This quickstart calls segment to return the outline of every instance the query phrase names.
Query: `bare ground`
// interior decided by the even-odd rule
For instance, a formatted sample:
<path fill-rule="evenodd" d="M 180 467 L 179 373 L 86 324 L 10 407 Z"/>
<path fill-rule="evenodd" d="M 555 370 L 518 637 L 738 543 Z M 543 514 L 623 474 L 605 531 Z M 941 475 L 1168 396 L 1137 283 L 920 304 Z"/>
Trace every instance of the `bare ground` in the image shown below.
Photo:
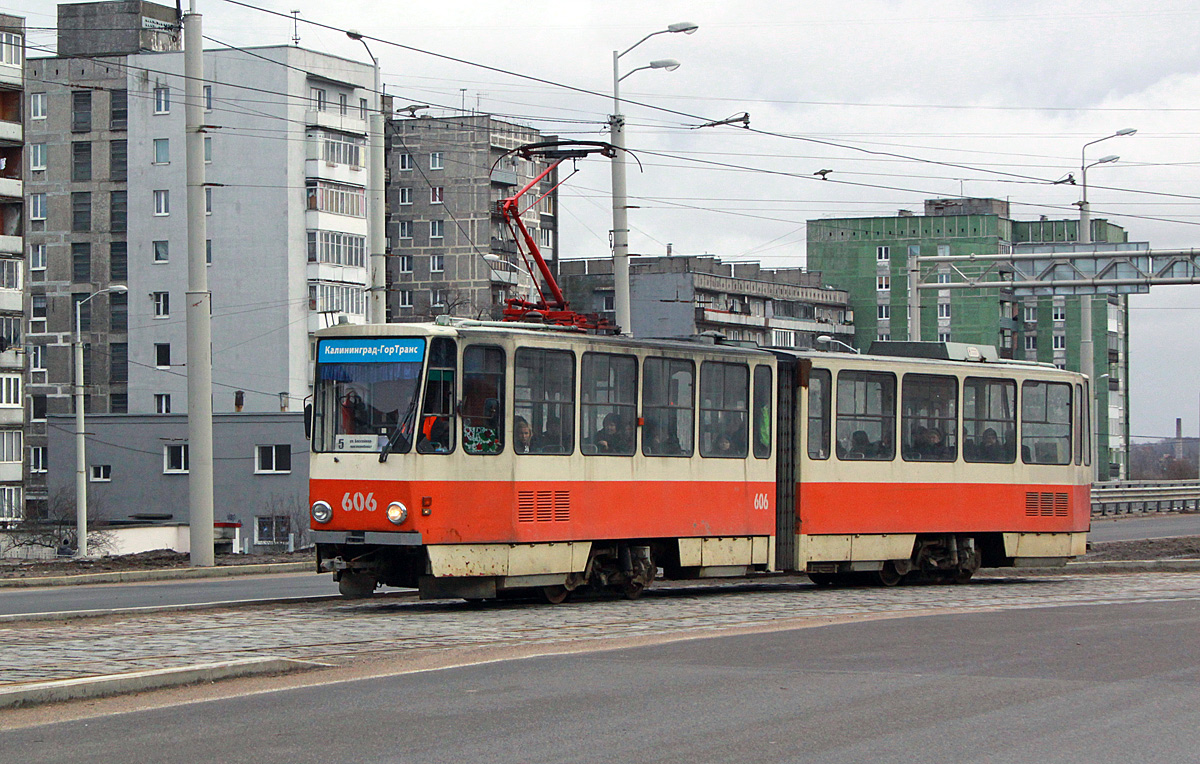
<path fill-rule="evenodd" d="M 166 550 L 156 550 L 134 554 L 82 560 L 69 559 L 36 561 L 12 560 L 0 560 L 0 578 L 21 578 L 160 569 L 185 568 L 190 564 L 188 554 Z M 313 550 L 291 553 L 219 555 L 216 559 L 217 566 L 227 566 L 287 562 L 307 562 L 316 565 Z"/>
<path fill-rule="evenodd" d="M 1200 558 L 1200 536 L 1122 541 L 1100 542 L 1091 543 L 1089 552 L 1080 560 L 1089 562 L 1094 561 L 1117 561 L 1163 559 L 1193 559 Z"/>

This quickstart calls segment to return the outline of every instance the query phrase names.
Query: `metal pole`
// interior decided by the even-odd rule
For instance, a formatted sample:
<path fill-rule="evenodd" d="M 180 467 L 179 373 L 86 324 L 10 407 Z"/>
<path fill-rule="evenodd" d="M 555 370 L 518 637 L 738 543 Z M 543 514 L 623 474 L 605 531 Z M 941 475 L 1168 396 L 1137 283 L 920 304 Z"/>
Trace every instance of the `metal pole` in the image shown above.
<path fill-rule="evenodd" d="M 383 95 L 381 89 L 381 75 L 379 62 L 369 51 L 374 67 L 374 84 L 376 107 L 369 119 L 369 134 L 368 243 L 370 251 L 369 292 L 369 309 L 368 322 L 373 323 L 386 323 L 386 244 L 384 211 L 384 176 L 385 172 L 384 141 L 385 117 L 383 110 Z"/>
<path fill-rule="evenodd" d="M 628 238 L 628 208 L 625 154 L 625 121 L 621 112 L 619 92 L 619 51 L 613 50 L 613 113 L 610 120 L 610 140 L 615 149 L 611 167 L 612 174 L 613 250 L 614 274 L 614 304 L 616 322 L 623 332 L 632 334 L 630 300 Z"/>
<path fill-rule="evenodd" d="M 912 342 L 921 342 L 920 309 L 920 291 L 918 287 L 920 280 L 920 267 L 918 259 L 918 253 L 910 250 L 907 259 L 908 291 L 908 340 Z"/>
<path fill-rule="evenodd" d="M 76 437 L 76 510 L 77 556 L 82 558 L 88 556 L 87 533 L 87 492 L 84 396 L 84 356 L 81 332 L 81 306 L 89 297 L 76 302 L 75 311 L 75 342 L 74 353 L 75 383 L 74 394 Z"/>
<path fill-rule="evenodd" d="M 191 0 L 189 12 L 184 18 L 185 48 L 184 52 L 185 86 L 188 259 L 188 284 L 186 314 L 187 332 L 188 433 L 190 565 L 194 567 L 214 566 L 215 562 L 214 541 L 212 411 L 211 294 L 208 289 L 206 254 L 205 178 L 202 88 L 204 72 L 202 50 L 202 17 L 196 10 L 196 0 Z"/>
<path fill-rule="evenodd" d="M 1080 323 L 1081 338 L 1080 345 L 1080 371 L 1085 374 L 1092 380 L 1091 421 L 1093 436 L 1091 440 L 1091 457 L 1093 468 L 1093 481 L 1098 480 L 1100 475 L 1099 452 L 1099 440 L 1097 403 L 1100 399 L 1099 390 L 1096 383 L 1099 381 L 1095 372 L 1095 363 L 1092 320 L 1092 298 L 1090 294 L 1080 295 L 1081 318 Z M 1080 244 L 1091 244 L 1090 213 L 1087 200 L 1086 166 L 1086 149 L 1089 144 L 1085 144 L 1081 150 L 1081 193 L 1079 230 L 1077 239 Z"/>

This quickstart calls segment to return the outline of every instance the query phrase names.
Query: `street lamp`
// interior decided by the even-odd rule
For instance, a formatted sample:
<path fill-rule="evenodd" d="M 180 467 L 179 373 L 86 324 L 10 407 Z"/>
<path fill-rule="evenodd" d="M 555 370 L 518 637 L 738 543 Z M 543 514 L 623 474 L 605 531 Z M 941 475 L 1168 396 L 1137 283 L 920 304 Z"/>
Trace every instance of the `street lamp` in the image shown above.
<path fill-rule="evenodd" d="M 369 138 L 368 157 L 369 170 L 368 181 L 368 240 L 370 268 L 368 278 L 368 323 L 386 323 L 386 254 L 385 250 L 383 186 L 384 168 L 384 149 L 383 142 L 384 122 L 380 62 L 373 54 L 362 34 L 354 30 L 349 30 L 345 33 L 350 39 L 362 42 L 373 64 L 375 108 L 370 115 L 368 127 Z"/>
<path fill-rule="evenodd" d="M 620 82 L 634 72 L 646 69 L 661 69 L 672 72 L 680 66 L 679 62 L 672 59 L 656 60 L 647 65 L 633 69 L 622 76 L 619 67 L 620 58 L 653 36 L 668 33 L 693 34 L 699 26 L 689 22 L 679 22 L 670 25 L 665 29 L 650 33 L 623 51 L 613 50 L 613 113 L 610 118 L 611 143 L 615 149 L 612 160 L 612 193 L 613 227 L 612 237 L 614 266 L 614 305 L 617 323 L 623 332 L 631 332 L 628 244 L 628 206 L 625 163 L 624 118 L 621 112 L 619 89 Z"/>
<path fill-rule="evenodd" d="M 96 292 L 76 302 L 75 319 L 75 373 L 76 381 L 74 394 L 75 410 L 77 466 L 76 473 L 76 493 L 77 557 L 84 558 L 88 555 L 87 540 L 87 491 L 84 392 L 84 355 L 81 331 L 81 306 L 102 293 L 126 293 L 129 289 L 124 285 L 114 285 Z"/>
<path fill-rule="evenodd" d="M 819 335 L 816 339 L 817 342 L 821 344 L 834 344 L 839 345 L 856 354 L 860 354 L 860 351 L 852 346 L 837 339 L 829 335 Z"/>
<path fill-rule="evenodd" d="M 1091 244 L 1090 210 L 1087 200 L 1087 186 L 1086 175 L 1088 167 L 1114 162 L 1120 158 L 1116 155 L 1106 156 L 1088 165 L 1086 158 L 1086 150 L 1088 146 L 1116 137 L 1132 135 L 1138 131 L 1134 128 L 1123 128 L 1110 135 L 1085 143 L 1081 150 L 1081 183 L 1080 220 L 1077 241 L 1082 244 Z M 1090 294 L 1080 295 L 1081 320 L 1080 370 L 1090 377 L 1094 377 L 1095 367 L 1093 334 L 1092 300 Z M 1092 399 L 1089 406 L 1092 413 L 1090 425 L 1093 433 L 1090 457 L 1093 465 L 1094 475 L 1098 475 L 1099 468 L 1096 425 L 1098 420 L 1095 403 L 1098 399 L 1098 391 L 1093 383 L 1091 390 Z"/>

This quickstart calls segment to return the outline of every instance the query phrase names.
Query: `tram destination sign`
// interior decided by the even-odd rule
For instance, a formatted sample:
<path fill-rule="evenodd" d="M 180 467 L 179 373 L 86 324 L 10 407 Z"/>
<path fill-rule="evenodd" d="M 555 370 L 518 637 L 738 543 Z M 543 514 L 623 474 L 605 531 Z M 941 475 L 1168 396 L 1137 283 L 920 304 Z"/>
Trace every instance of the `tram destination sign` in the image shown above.
<path fill-rule="evenodd" d="M 425 340 L 421 338 L 405 338 L 403 339 L 369 339 L 321 340 L 318 349 L 318 363 L 367 363 L 420 362 L 424 360 Z"/>

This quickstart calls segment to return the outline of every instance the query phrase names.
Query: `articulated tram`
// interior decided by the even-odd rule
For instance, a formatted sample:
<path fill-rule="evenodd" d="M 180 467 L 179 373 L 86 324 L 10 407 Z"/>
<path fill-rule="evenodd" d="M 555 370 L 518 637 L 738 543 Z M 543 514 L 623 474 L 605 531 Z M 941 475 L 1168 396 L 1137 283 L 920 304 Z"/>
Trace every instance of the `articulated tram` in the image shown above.
<path fill-rule="evenodd" d="M 484 599 L 534 591 L 557 603 L 578 589 L 611 589 L 633 598 L 656 578 L 732 577 L 772 572 L 804 572 L 820 585 L 871 579 L 889 585 L 917 578 L 964 582 L 980 567 L 1054 565 L 1083 553 L 1090 517 L 1091 434 L 1087 378 L 1049 366 L 1001 360 L 992 348 L 940 343 L 876 343 L 870 355 L 738 346 L 708 336 L 685 340 L 639 340 L 520 322 L 488 322 L 444 317 L 433 323 L 332 327 L 318 332 L 311 428 L 311 525 L 319 570 L 334 573 L 345 596 L 368 596 L 380 585 L 418 588 L 422 597 Z"/>

